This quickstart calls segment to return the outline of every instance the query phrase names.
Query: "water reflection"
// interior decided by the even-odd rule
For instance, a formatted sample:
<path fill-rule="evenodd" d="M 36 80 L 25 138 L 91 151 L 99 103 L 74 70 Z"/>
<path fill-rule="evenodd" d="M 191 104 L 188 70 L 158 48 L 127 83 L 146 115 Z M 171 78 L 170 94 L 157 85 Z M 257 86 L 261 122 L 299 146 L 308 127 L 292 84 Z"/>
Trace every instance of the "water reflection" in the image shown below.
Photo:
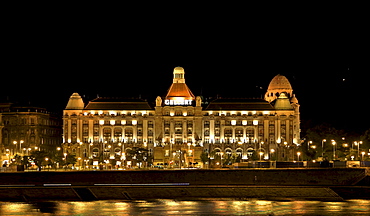
<path fill-rule="evenodd" d="M 217 200 L 187 201 L 165 200 L 158 200 L 122 201 L 112 200 L 110 201 L 74 202 L 60 201 L 62 202 L 40 202 L 34 203 L 12 202 L 0 202 L 0 215 L 370 215 L 370 200 L 350 200 L 343 202 L 300 201 L 278 201 L 256 200 Z"/>

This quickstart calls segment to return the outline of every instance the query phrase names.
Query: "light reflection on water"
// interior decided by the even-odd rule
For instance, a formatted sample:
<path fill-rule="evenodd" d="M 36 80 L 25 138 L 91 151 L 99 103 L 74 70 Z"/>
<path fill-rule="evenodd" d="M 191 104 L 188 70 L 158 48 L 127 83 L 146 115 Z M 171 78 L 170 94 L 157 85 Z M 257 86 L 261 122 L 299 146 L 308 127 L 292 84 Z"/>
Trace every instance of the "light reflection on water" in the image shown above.
<path fill-rule="evenodd" d="M 183 201 L 159 199 L 155 200 L 123 201 L 112 200 L 104 201 L 77 202 L 68 201 L 31 203 L 17 202 L 0 202 L 0 215 L 94 215 L 370 215 L 370 200 L 349 200 L 342 202 L 303 201 L 278 201 L 256 200 L 244 200 L 240 201 L 234 200 Z"/>

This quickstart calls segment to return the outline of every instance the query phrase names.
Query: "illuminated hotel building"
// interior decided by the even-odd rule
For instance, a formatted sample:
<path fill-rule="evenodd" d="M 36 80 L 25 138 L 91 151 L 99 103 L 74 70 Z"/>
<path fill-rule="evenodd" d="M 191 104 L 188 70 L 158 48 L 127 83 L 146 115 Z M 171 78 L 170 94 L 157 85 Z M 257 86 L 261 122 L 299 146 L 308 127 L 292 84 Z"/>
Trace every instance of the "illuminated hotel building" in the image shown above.
<path fill-rule="evenodd" d="M 103 98 L 96 98 L 85 105 L 78 93 L 73 93 L 69 100 L 63 115 L 63 148 L 64 154 L 75 154 L 81 164 L 88 165 L 97 164 L 103 161 L 107 164 L 122 166 L 146 166 L 150 164 L 159 165 L 157 164 L 179 167 L 186 167 L 193 163 L 203 166 L 201 156 L 202 152 L 208 153 L 211 159 L 216 155 L 222 158 L 232 155 L 242 161 L 246 161 L 255 158 L 266 160 L 278 160 L 283 161 L 296 159 L 294 152 L 300 142 L 300 121 L 298 100 L 293 93 L 291 85 L 285 76 L 277 75 L 273 78 L 268 87 L 264 99 L 242 99 L 218 98 L 206 104 L 202 103 L 202 98 L 194 95 L 185 83 L 184 71 L 183 67 L 176 67 L 173 72 L 173 82 L 165 97 L 158 96 L 153 104 L 141 99 Z M 138 155 L 144 151 L 146 155 Z"/>

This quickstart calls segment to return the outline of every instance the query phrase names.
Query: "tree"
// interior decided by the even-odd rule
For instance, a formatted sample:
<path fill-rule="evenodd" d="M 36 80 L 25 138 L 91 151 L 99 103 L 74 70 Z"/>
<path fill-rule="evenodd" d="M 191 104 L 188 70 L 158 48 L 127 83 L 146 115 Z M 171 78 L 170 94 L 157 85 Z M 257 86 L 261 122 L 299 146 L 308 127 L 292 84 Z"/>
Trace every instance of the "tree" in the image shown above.
<path fill-rule="evenodd" d="M 206 152 L 202 152 L 200 156 L 200 159 L 204 166 L 209 160 L 208 153 Z"/>
<path fill-rule="evenodd" d="M 323 123 L 308 129 L 307 128 L 306 135 L 304 138 L 304 142 L 302 144 L 302 151 L 308 159 L 314 159 L 318 155 L 323 155 L 333 160 L 333 146 L 331 140 L 335 140 L 335 146 L 337 150 L 341 150 L 343 142 L 346 142 L 341 138 L 346 137 L 346 133 L 342 130 L 338 130 L 330 125 L 331 124 Z M 324 148 L 322 151 L 322 144 L 324 144 Z M 315 145 L 315 149 L 311 148 Z M 326 139 L 326 142 L 322 141 Z"/>
<path fill-rule="evenodd" d="M 366 153 L 365 156 L 364 160 L 370 160 L 370 157 L 367 157 L 366 159 L 366 155 L 370 150 L 369 151 L 370 147 L 370 127 L 369 129 L 364 132 L 364 133 L 360 138 L 360 139 L 362 142 L 361 146 L 359 147 Z"/>
<path fill-rule="evenodd" d="M 30 159 L 34 161 L 35 165 L 38 166 L 38 170 L 41 171 L 42 169 L 43 162 L 47 159 L 50 159 L 51 157 L 51 156 L 48 152 L 44 151 L 38 151 L 36 150 L 31 152 Z"/>
<path fill-rule="evenodd" d="M 254 161 L 255 161 L 259 160 L 259 156 L 256 151 L 253 151 L 251 157 L 250 155 L 249 160 Z"/>
<path fill-rule="evenodd" d="M 240 162 L 241 158 L 241 156 L 240 155 L 236 155 L 235 153 L 233 154 L 226 154 L 225 159 L 224 157 L 223 165 L 232 165 L 233 163 Z"/>
<path fill-rule="evenodd" d="M 64 162 L 64 165 L 68 166 L 70 164 L 74 165 L 75 163 L 76 165 L 77 160 L 75 155 L 73 154 L 67 154 Z"/>
<path fill-rule="evenodd" d="M 63 165 L 64 163 L 64 159 L 63 161 L 64 157 L 62 151 L 56 151 L 55 154 L 52 155 L 51 160 L 55 163 L 59 163 L 57 164 Z"/>
<path fill-rule="evenodd" d="M 142 162 L 147 161 L 148 157 L 148 149 L 143 148 L 139 147 L 134 147 L 131 149 L 126 150 L 127 158 L 127 160 L 134 160 L 139 163 L 139 169 Z"/>

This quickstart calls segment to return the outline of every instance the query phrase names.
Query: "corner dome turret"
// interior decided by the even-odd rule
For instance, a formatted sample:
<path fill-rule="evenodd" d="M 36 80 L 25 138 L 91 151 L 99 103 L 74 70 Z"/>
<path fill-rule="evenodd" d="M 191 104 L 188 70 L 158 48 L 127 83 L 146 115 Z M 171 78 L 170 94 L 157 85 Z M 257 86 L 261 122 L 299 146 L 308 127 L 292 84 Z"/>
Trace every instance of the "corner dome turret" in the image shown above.
<path fill-rule="evenodd" d="M 295 95 L 294 93 L 293 96 L 291 99 L 291 103 L 298 104 L 298 100 Z"/>
<path fill-rule="evenodd" d="M 292 97 L 292 94 L 293 90 L 291 85 L 289 81 L 285 76 L 278 74 L 272 79 L 268 87 L 267 92 L 265 96 L 265 100 L 269 102 L 271 102 L 275 100 L 280 94 L 284 92 L 288 98 Z"/>
<path fill-rule="evenodd" d="M 80 110 L 84 108 L 84 103 L 81 96 L 77 93 L 73 93 L 70 97 L 70 98 L 65 109 L 68 110 Z"/>

